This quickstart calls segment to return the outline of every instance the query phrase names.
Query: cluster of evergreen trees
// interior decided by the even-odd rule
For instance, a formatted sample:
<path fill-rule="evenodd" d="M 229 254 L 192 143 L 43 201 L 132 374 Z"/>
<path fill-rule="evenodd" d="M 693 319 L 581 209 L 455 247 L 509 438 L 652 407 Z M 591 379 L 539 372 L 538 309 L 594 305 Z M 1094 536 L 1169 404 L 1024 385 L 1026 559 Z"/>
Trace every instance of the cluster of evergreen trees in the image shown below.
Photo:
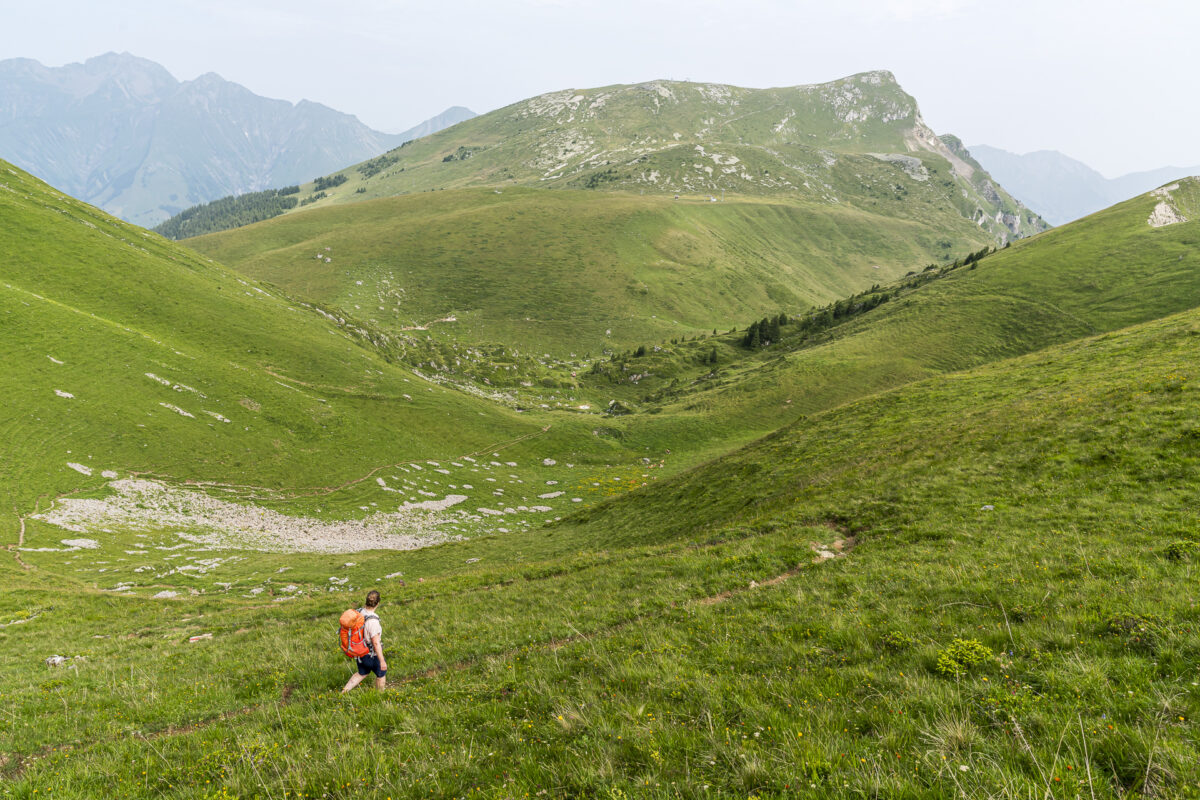
<path fill-rule="evenodd" d="M 208 203 L 191 207 L 155 227 L 154 231 L 170 239 L 179 240 L 217 231 L 238 227 L 277 216 L 297 206 L 299 186 L 289 186 L 281 189 L 273 189 L 236 196 L 231 195 Z"/>
<path fill-rule="evenodd" d="M 990 253 L 995 251 L 994 247 L 990 248 L 986 246 L 978 251 L 968 254 L 961 262 L 956 261 L 954 266 L 972 265 L 979 261 Z"/>
<path fill-rule="evenodd" d="M 786 314 L 782 313 L 775 317 L 767 317 L 749 325 L 740 345 L 753 349 L 757 349 L 779 341 L 781 337 L 781 328 L 790 322 Z"/>
<path fill-rule="evenodd" d="M 863 292 L 837 301 L 807 314 L 797 320 L 797 326 L 800 333 L 810 334 L 824 330 L 847 319 L 869 311 L 893 298 L 898 290 L 889 291 L 883 290 L 877 284 Z"/>
<path fill-rule="evenodd" d="M 316 178 L 314 181 L 314 192 L 320 192 L 325 190 L 334 188 L 344 183 L 348 180 L 347 176 L 341 173 L 334 175 Z"/>
<path fill-rule="evenodd" d="M 389 152 L 364 162 L 357 167 L 357 171 L 368 179 L 401 160 L 398 152 L 394 151 Z"/>
<path fill-rule="evenodd" d="M 620 181 L 622 177 L 616 169 L 611 168 L 593 173 L 576 183 L 586 189 L 595 189 L 607 183 Z"/>
<path fill-rule="evenodd" d="M 759 349 L 781 341 L 783 326 L 794 324 L 798 333 L 807 335 L 819 332 L 849 318 L 869 311 L 893 298 L 900 289 L 882 290 L 877 284 L 862 292 L 842 299 L 792 320 L 784 312 L 774 317 L 767 317 L 751 324 L 746 330 L 740 342 L 741 346 L 750 349 Z"/>
<path fill-rule="evenodd" d="M 476 152 L 486 148 L 480 147 L 472 147 L 460 146 L 456 151 L 445 156 L 442 160 L 445 163 L 456 161 L 464 161 L 472 157 Z"/>

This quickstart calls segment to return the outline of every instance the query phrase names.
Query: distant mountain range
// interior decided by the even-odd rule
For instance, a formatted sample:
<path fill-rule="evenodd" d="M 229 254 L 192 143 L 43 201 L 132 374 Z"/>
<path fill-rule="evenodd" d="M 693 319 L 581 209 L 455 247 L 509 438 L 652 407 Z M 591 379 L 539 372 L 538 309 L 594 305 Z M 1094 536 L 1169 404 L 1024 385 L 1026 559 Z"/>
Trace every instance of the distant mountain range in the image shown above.
<path fill-rule="evenodd" d="M 136 224 L 151 226 L 192 205 L 229 195 L 306 181 L 344 165 L 378 155 L 402 143 L 475 116 L 470 110 L 456 106 L 402 134 L 385 134 L 364 126 L 357 118 L 316 103 L 267 99 L 213 73 L 180 83 L 160 64 L 127 54 L 111 53 L 53 69 L 28 58 L 0 61 L 0 155 L 64 191 Z"/>
<path fill-rule="evenodd" d="M 968 149 L 981 165 L 1014 195 L 1052 224 L 1059 225 L 1075 220 L 1181 177 L 1200 174 L 1200 165 L 1189 167 L 1166 167 L 1149 171 L 1133 173 L 1111 179 L 1105 177 L 1090 167 L 1057 151 L 1043 150 L 1020 155 L 986 145 L 973 145 Z"/>

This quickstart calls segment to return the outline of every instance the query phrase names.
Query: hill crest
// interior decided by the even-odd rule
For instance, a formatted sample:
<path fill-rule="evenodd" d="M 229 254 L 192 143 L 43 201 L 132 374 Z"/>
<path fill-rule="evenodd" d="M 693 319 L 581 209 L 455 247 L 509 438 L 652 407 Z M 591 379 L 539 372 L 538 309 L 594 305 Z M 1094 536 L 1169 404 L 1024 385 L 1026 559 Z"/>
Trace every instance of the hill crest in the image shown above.
<path fill-rule="evenodd" d="M 962 155 L 935 134 L 923 120 L 916 102 L 887 71 L 874 71 L 820 84 L 765 89 L 663 80 L 586 89 L 566 89 L 539 95 L 472 119 L 301 187 L 297 209 L 420 192 L 472 187 L 528 186 L 673 195 L 695 194 L 714 201 L 725 195 L 762 196 L 783 195 L 831 206 L 844 205 L 908 219 L 920 217 L 919 205 L 931 204 L 965 218 L 1001 243 L 1045 229 L 1045 223 L 1004 191 L 976 162 Z M 211 226 L 185 235 L 224 229 Z"/>

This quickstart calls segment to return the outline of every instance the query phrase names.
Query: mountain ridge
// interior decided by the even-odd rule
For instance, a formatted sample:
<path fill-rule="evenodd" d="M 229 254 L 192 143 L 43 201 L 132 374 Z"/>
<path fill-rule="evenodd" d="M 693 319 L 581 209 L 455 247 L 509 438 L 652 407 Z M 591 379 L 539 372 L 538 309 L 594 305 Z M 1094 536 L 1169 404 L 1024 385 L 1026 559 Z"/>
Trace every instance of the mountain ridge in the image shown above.
<path fill-rule="evenodd" d="M 1018 154 L 984 144 L 970 146 L 970 151 L 1018 197 L 1052 224 L 1060 225 L 1083 217 L 1179 178 L 1200 174 L 1200 165 L 1189 167 L 1167 167 L 1130 173 L 1109 179 L 1085 163 L 1054 150 L 1041 150 Z"/>
<path fill-rule="evenodd" d="M 664 80 L 544 93 L 474 118 L 358 164 L 348 166 L 318 183 L 303 185 L 297 210 L 420 192 L 459 188 L 519 186 L 702 196 L 789 196 L 830 206 L 844 205 L 911 218 L 924 203 L 952 210 L 1001 243 L 1045 229 L 1045 223 L 1015 200 L 976 162 L 963 156 L 934 133 L 923 120 L 915 99 L 903 91 L 890 72 L 876 70 L 821 84 L 768 89 Z M 232 222 L 207 228 L 207 233 L 236 225 Z"/>
<path fill-rule="evenodd" d="M 192 205 L 231 194 L 296 183 L 347 163 L 380 153 L 426 131 L 457 120 L 473 112 L 455 107 L 401 134 L 386 134 L 370 129 L 353 116 L 307 99 L 297 103 L 264 97 L 211 71 L 189 81 L 177 81 L 161 64 L 126 53 L 109 53 L 80 62 L 49 68 L 32 59 L 0 60 L 0 154 L 84 201 L 94 203 L 131 222 L 149 227 Z"/>

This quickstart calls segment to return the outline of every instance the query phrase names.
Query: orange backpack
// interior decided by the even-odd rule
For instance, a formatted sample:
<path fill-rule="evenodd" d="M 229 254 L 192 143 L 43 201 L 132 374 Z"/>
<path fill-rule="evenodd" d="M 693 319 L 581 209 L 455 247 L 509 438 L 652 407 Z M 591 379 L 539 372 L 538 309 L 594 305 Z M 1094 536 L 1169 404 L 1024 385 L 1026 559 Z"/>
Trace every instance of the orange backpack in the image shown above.
<path fill-rule="evenodd" d="M 365 631 L 366 617 L 356 609 L 347 609 L 341 616 L 339 620 L 340 628 L 339 634 L 341 647 L 346 656 L 352 658 L 359 658 L 370 654 L 370 646 L 366 638 Z"/>

